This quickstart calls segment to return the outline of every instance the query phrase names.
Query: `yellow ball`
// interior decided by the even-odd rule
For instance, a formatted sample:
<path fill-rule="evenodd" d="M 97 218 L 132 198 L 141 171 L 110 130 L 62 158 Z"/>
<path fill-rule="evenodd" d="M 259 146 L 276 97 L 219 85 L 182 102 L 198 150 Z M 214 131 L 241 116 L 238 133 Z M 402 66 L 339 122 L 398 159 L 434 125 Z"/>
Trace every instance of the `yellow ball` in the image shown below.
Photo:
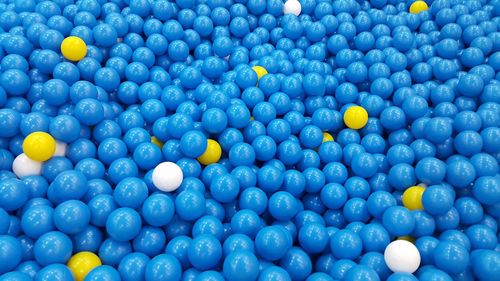
<path fill-rule="evenodd" d="M 410 210 L 423 210 L 424 208 L 422 202 L 422 196 L 425 190 L 425 188 L 421 186 L 413 186 L 405 190 L 402 196 L 402 200 L 403 206 Z"/>
<path fill-rule="evenodd" d="M 366 110 L 362 107 L 360 106 L 351 106 L 345 111 L 343 119 L 346 126 L 352 129 L 359 129 L 363 128 L 366 124 L 368 120 L 368 114 Z"/>
<path fill-rule="evenodd" d="M 323 132 L 323 138 L 322 142 L 334 141 L 333 136 L 330 134 L 326 132 Z"/>
<path fill-rule="evenodd" d="M 251 68 L 256 72 L 256 73 L 258 77 L 258 80 L 260 80 L 260 78 L 269 73 L 267 71 L 264 67 L 260 66 L 255 66 Z"/>
<path fill-rule="evenodd" d="M 427 11 L 428 10 L 428 6 L 425 1 L 414 1 L 416 2 L 412 3 L 409 9 L 410 13 L 415 14 L 417 14 L 423 11 Z"/>
<path fill-rule="evenodd" d="M 27 136 L 24 140 L 22 145 L 23 151 L 31 160 L 39 161 L 43 162 L 51 158 L 54 154 L 56 150 L 56 141 L 52 136 L 47 133 L 43 132 L 33 132 Z"/>
<path fill-rule="evenodd" d="M 85 252 L 80 252 L 72 256 L 70 260 L 68 261 L 67 265 L 72 272 L 75 278 L 75 281 L 83 281 L 88 273 L 95 268 L 102 264 L 100 258 L 92 252 L 83 251 Z"/>
<path fill-rule="evenodd" d="M 398 240 L 405 240 L 409 242 L 413 243 L 415 242 L 415 238 L 410 236 L 401 236 L 396 239 Z"/>
<path fill-rule="evenodd" d="M 221 146 L 215 140 L 209 139 L 207 141 L 207 147 L 205 151 L 202 155 L 197 158 L 200 163 L 204 165 L 207 165 L 218 162 L 221 157 L 222 151 Z"/>
<path fill-rule="evenodd" d="M 61 51 L 64 57 L 69 60 L 74 61 L 78 61 L 82 59 L 86 56 L 87 52 L 87 48 L 86 44 L 81 38 L 74 36 L 70 36 L 66 38 L 62 41 L 61 47 Z"/>
<path fill-rule="evenodd" d="M 163 143 L 154 136 L 151 137 L 151 142 L 159 147 L 160 149 L 163 148 Z"/>

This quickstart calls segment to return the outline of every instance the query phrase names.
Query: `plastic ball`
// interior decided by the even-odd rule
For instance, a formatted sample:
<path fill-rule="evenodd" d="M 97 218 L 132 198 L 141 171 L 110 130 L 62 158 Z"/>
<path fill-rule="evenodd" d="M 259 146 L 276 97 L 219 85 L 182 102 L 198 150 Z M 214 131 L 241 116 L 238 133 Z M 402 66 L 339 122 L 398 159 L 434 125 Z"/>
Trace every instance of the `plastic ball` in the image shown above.
<path fill-rule="evenodd" d="M 34 256 L 37 262 L 42 265 L 47 265 L 57 263 L 62 263 L 64 264 L 70 259 L 73 247 L 71 239 L 65 234 L 61 232 L 56 231 L 52 231 L 46 233 L 39 237 L 34 246 L 33 250 Z"/>
<path fill-rule="evenodd" d="M 128 241 L 133 239 L 139 234 L 142 224 L 141 218 L 137 211 L 130 208 L 118 208 L 110 213 L 106 221 L 106 229 L 108 233 L 111 237 L 117 241 L 122 242 Z"/>
<path fill-rule="evenodd" d="M 55 152 L 56 148 L 56 142 L 52 136 L 44 132 L 33 132 L 26 137 L 23 142 L 23 151 L 29 158 L 33 160 L 42 162 L 47 160 L 51 158 Z"/>
<path fill-rule="evenodd" d="M 255 66 L 251 68 L 256 72 L 258 80 L 260 80 L 264 75 L 268 74 L 267 70 L 264 67 L 260 66 Z"/>
<path fill-rule="evenodd" d="M 44 267 L 38 271 L 35 277 L 35 280 L 40 281 L 56 280 L 58 281 L 75 279 L 71 271 L 68 267 L 63 264 L 58 263 L 54 263 Z"/>
<path fill-rule="evenodd" d="M 425 211 L 433 215 L 441 215 L 449 211 L 453 206 L 455 196 L 452 191 L 447 188 L 443 186 L 437 185 L 434 185 L 427 187 L 422 195 L 422 203 Z"/>
<path fill-rule="evenodd" d="M 392 272 L 410 273 L 410 274 L 416 271 L 420 265 L 421 259 L 419 251 L 414 244 L 405 240 L 397 240 L 390 243 L 386 248 L 384 252 L 384 259 L 387 265 Z"/>
<path fill-rule="evenodd" d="M 335 232 L 331 239 L 330 244 L 330 248 L 335 257 L 342 259 L 354 259 L 360 256 L 362 249 L 362 241 L 359 235 L 349 230 L 340 230 Z"/>
<path fill-rule="evenodd" d="M 0 259 L 2 262 L 0 269 L 1 274 L 7 273 L 15 268 L 21 261 L 21 243 L 15 238 L 11 236 L 5 235 L 0 235 L 0 244 L 3 250 L 0 256 Z"/>
<path fill-rule="evenodd" d="M 208 165 L 213 163 L 217 163 L 220 159 L 222 154 L 222 150 L 221 147 L 217 141 L 210 139 L 208 139 L 206 148 L 202 155 L 200 155 L 197 159 L 200 163 L 204 165 Z"/>
<path fill-rule="evenodd" d="M 69 36 L 62 41 L 61 46 L 60 48 L 63 55 L 66 59 L 73 61 L 79 61 L 85 57 L 87 53 L 87 46 L 85 42 L 80 38 L 75 36 Z"/>
<path fill-rule="evenodd" d="M 42 162 L 40 162 L 30 159 L 26 154 L 22 153 L 17 156 L 12 163 L 12 170 L 17 177 L 22 178 L 29 176 L 32 176 L 41 175 L 42 171 Z"/>
<path fill-rule="evenodd" d="M 365 109 L 359 106 L 351 106 L 345 111 L 344 116 L 344 122 L 349 128 L 354 129 L 360 129 L 364 127 L 367 123 L 368 121 L 368 114 Z"/>
<path fill-rule="evenodd" d="M 154 168 L 152 176 L 153 184 L 159 189 L 166 192 L 170 192 L 175 190 L 181 185 L 183 178 L 183 173 L 181 169 L 177 164 L 170 162 L 163 162 Z"/>
<path fill-rule="evenodd" d="M 283 13 L 286 14 L 294 14 L 295 16 L 299 16 L 302 10 L 302 7 L 299 1 L 293 0 L 287 0 L 283 6 Z"/>
<path fill-rule="evenodd" d="M 224 275 L 227 279 L 236 280 L 243 280 L 241 281 L 250 280 L 255 280 L 259 273 L 259 263 L 257 259 L 253 253 L 246 251 L 235 251 L 226 256 L 223 265 L 223 271 Z"/>
<path fill-rule="evenodd" d="M 466 268 L 469 261 L 469 254 L 466 248 L 459 244 L 454 242 L 446 241 L 441 241 L 438 245 L 434 251 L 434 260 L 437 267 L 450 274 L 457 274 L 463 272 Z"/>
<path fill-rule="evenodd" d="M 402 196 L 402 200 L 403 206 L 409 209 L 410 210 L 421 210 L 424 208 L 422 204 L 422 195 L 425 190 L 425 188 L 421 186 L 413 186 L 405 190 Z"/>
<path fill-rule="evenodd" d="M 79 252 L 72 256 L 68 262 L 67 265 L 70 270 L 77 281 L 83 281 L 89 272 L 95 268 L 101 265 L 101 261 L 98 256 L 91 252 Z"/>
<path fill-rule="evenodd" d="M 79 232 L 83 231 L 90 221 L 90 211 L 88 207 L 83 202 L 75 200 L 68 200 L 58 205 L 54 210 L 53 221 L 54 219 L 54 225 L 61 231 L 68 234 L 75 234 Z"/>

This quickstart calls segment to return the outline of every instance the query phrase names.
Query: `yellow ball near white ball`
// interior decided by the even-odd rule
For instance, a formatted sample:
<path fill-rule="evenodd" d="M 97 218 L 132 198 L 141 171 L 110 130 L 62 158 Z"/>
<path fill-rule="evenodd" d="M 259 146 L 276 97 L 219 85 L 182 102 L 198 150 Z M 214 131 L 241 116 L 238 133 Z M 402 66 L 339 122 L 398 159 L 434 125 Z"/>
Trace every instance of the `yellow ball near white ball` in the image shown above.
<path fill-rule="evenodd" d="M 408 241 L 404 240 L 397 240 L 390 243 L 386 248 L 384 252 L 384 259 L 386 263 L 390 270 L 394 272 L 411 273 L 415 272 L 418 268 L 420 264 L 421 260 L 420 254 L 418 250 L 414 244 Z"/>
<path fill-rule="evenodd" d="M 283 13 L 286 14 L 294 14 L 295 16 L 299 16 L 301 12 L 301 7 L 302 9 L 300 2 L 296 0 L 289 0 L 285 2 L 283 9 Z"/>
<path fill-rule="evenodd" d="M 162 191 L 166 192 L 170 192 L 174 191 L 182 184 L 183 178 L 183 173 L 180 167 L 176 163 L 170 162 L 163 162 L 156 166 L 152 174 L 152 181 L 155 187 Z"/>
<path fill-rule="evenodd" d="M 43 132 L 33 132 L 26 137 L 23 142 L 22 147 L 24 153 L 31 159 L 37 161 L 46 161 L 51 158 L 54 154 L 56 150 L 56 142 L 54 138 L 50 134 Z"/>
<path fill-rule="evenodd" d="M 42 162 L 36 161 L 29 158 L 26 154 L 22 153 L 15 158 L 12 165 L 12 170 L 15 175 L 19 178 L 21 178 L 29 176 L 41 175 L 42 166 Z"/>

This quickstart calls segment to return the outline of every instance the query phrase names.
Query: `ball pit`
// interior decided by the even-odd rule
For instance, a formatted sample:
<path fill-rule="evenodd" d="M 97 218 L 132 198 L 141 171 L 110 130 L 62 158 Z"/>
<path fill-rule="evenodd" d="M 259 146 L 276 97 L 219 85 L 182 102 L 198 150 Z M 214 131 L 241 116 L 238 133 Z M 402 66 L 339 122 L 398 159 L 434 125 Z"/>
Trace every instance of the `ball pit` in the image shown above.
<path fill-rule="evenodd" d="M 119 0 L 0 0 L 0 281 L 233 280 L 237 281 L 422 280 L 495 280 L 500 274 L 499 220 L 500 216 L 500 1 L 494 0 Z"/>

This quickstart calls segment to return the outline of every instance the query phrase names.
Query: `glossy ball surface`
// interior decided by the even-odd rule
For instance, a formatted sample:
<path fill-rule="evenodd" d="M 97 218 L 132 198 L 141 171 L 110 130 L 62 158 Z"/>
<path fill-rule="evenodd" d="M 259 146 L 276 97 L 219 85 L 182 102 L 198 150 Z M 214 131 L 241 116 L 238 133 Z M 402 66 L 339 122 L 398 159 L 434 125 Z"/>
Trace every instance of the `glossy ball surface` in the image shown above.
<path fill-rule="evenodd" d="M 181 168 L 176 164 L 172 162 L 164 162 L 156 166 L 153 171 L 152 178 L 153 183 L 158 189 L 166 192 L 170 192 L 175 190 L 181 185 L 183 178 L 183 173 Z"/>
<path fill-rule="evenodd" d="M 364 127 L 367 123 L 368 121 L 368 115 L 367 111 L 363 108 L 359 106 L 354 106 L 350 107 L 345 111 L 343 119 L 346 126 L 352 129 L 360 129 Z"/>
<path fill-rule="evenodd" d="M 70 269 L 74 276 L 76 281 L 83 281 L 89 272 L 95 268 L 101 265 L 101 261 L 98 256 L 91 252 L 79 252 L 71 257 L 67 264 L 68 268 Z"/>
<path fill-rule="evenodd" d="M 62 41 L 61 46 L 60 48 L 63 55 L 66 59 L 73 61 L 79 61 L 84 58 L 87 54 L 87 46 L 85 42 L 80 38 L 75 36 L 69 36 Z"/>
<path fill-rule="evenodd" d="M 420 254 L 417 248 L 414 244 L 405 240 L 397 240 L 390 243 L 386 248 L 384 252 L 384 259 L 388 267 L 394 272 L 411 273 L 415 272 L 418 268 L 420 264 L 421 259 Z"/>
<path fill-rule="evenodd" d="M 26 137 L 23 142 L 23 151 L 29 158 L 33 160 L 42 162 L 47 160 L 51 158 L 54 154 L 56 150 L 56 142 L 52 136 L 44 132 L 33 132 Z"/>

